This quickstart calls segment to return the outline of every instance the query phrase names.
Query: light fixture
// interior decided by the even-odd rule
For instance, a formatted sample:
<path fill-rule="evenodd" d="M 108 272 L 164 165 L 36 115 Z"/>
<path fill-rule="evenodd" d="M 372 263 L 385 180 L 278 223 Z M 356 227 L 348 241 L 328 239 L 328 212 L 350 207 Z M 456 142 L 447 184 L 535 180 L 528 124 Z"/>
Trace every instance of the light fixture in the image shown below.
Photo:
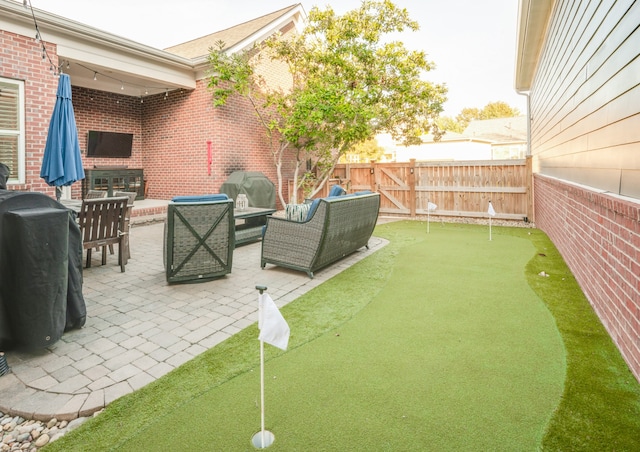
<path fill-rule="evenodd" d="M 96 81 L 97 79 L 97 72 L 94 72 L 94 75 L 93 80 Z"/>
<path fill-rule="evenodd" d="M 124 90 L 124 84 L 121 84 L 121 90 Z"/>

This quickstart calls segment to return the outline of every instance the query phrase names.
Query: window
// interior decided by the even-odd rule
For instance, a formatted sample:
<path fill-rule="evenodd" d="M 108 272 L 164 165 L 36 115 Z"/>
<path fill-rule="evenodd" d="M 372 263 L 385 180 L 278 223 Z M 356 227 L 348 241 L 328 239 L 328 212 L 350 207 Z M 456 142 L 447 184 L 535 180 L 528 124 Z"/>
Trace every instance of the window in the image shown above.
<path fill-rule="evenodd" d="M 24 85 L 23 81 L 0 78 L 0 162 L 8 166 L 10 170 L 9 183 L 25 183 L 25 156 Z"/>

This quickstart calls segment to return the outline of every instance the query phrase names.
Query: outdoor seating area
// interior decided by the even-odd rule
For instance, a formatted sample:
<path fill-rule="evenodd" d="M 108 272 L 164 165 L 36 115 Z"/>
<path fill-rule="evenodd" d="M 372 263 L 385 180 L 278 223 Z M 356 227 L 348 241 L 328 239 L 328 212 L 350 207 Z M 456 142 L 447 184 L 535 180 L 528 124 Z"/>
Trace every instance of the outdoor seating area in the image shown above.
<path fill-rule="evenodd" d="M 363 193 L 340 196 L 331 196 L 313 201 L 309 208 L 306 219 L 302 222 L 275 217 L 268 217 L 262 243 L 261 266 L 264 269 L 267 263 L 306 272 L 312 279 L 315 272 L 361 248 L 366 247 L 376 224 L 380 203 L 379 193 L 361 192 Z"/>

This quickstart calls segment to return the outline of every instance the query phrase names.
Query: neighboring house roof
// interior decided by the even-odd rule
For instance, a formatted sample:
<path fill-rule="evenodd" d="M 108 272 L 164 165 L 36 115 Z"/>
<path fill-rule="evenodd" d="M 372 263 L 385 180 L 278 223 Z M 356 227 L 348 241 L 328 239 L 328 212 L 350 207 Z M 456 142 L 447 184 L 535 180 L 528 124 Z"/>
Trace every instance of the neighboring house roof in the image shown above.
<path fill-rule="evenodd" d="M 208 55 L 210 47 L 215 47 L 218 41 L 223 41 L 225 44 L 225 50 L 231 51 L 237 47 L 242 48 L 264 38 L 264 30 L 269 29 L 271 33 L 286 24 L 295 12 L 301 8 L 301 4 L 295 4 L 274 12 L 220 31 L 180 44 L 164 49 L 168 52 L 188 58 L 196 58 Z"/>
<path fill-rule="evenodd" d="M 471 121 L 463 133 L 464 136 L 471 138 L 478 138 L 490 141 L 493 143 L 522 142 L 526 142 L 527 134 L 527 127 L 526 116 L 519 116 L 515 117 L 501 118 L 483 120 L 477 120 Z"/>
<path fill-rule="evenodd" d="M 472 120 L 462 134 L 450 131 L 446 131 L 439 141 L 435 142 L 431 134 L 424 135 L 422 138 L 423 144 L 431 144 L 457 142 L 473 142 L 493 144 L 520 143 L 526 142 L 527 138 L 527 127 L 526 116 L 511 117 L 482 120 Z"/>

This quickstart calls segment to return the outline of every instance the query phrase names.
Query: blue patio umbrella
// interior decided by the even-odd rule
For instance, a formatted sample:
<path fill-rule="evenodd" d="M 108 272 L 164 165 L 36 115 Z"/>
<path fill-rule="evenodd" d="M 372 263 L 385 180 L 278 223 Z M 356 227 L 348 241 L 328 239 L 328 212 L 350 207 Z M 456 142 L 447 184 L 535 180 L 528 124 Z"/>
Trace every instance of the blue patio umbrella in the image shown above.
<path fill-rule="evenodd" d="M 72 102 L 72 96 L 70 79 L 67 74 L 60 74 L 56 101 L 49 126 L 40 175 L 46 181 L 48 185 L 56 187 L 56 198 L 60 198 L 60 187 L 70 185 L 77 181 L 85 178 L 81 157 L 76 124 Z"/>

